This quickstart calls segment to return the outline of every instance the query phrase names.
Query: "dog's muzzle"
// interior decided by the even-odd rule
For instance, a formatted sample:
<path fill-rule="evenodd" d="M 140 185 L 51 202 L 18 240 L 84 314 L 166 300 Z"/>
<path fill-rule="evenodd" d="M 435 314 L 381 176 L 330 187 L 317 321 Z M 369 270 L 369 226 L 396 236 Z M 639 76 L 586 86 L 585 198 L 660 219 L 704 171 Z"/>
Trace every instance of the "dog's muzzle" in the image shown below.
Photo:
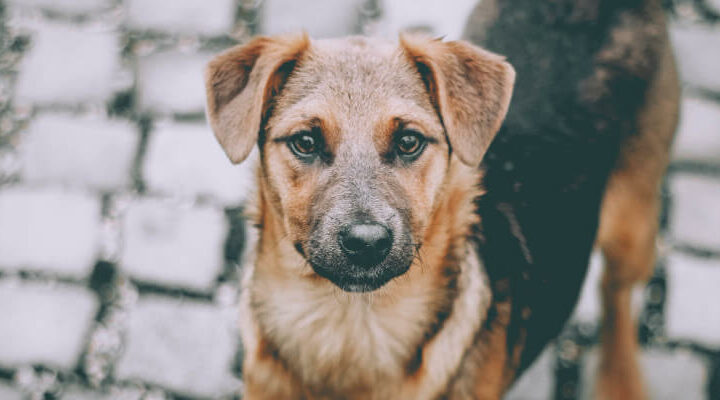
<path fill-rule="evenodd" d="M 410 238 L 406 228 L 397 221 L 386 225 L 372 220 L 362 219 L 338 226 L 332 222 L 325 224 L 313 234 L 307 248 L 306 257 L 316 273 L 329 280 L 343 290 L 350 292 L 368 292 L 378 289 L 392 279 L 406 272 L 412 263 L 413 253 Z M 328 221 L 338 221 L 334 217 Z"/>
<path fill-rule="evenodd" d="M 385 226 L 378 224 L 363 223 L 346 226 L 338 235 L 338 240 L 340 247 L 345 255 L 352 263 L 362 267 L 371 267 L 375 266 L 384 260 L 387 256 L 391 248 L 393 240 L 391 231 Z"/>

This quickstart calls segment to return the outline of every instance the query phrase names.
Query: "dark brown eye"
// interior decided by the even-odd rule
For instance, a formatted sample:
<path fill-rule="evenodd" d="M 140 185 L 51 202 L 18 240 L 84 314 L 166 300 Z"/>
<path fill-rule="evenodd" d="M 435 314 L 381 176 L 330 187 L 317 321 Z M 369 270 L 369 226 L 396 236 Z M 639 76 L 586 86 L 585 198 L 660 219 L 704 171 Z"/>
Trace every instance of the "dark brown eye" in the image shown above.
<path fill-rule="evenodd" d="M 425 145 L 425 142 L 423 137 L 416 133 L 409 133 L 401 135 L 397 138 L 396 142 L 396 146 L 397 152 L 400 156 L 409 157 L 413 157 L 418 155 L 423 149 Z"/>
<path fill-rule="evenodd" d="M 298 134 L 290 140 L 290 144 L 291 150 L 295 153 L 300 156 L 309 156 L 317 153 L 318 147 L 316 138 L 309 134 Z"/>

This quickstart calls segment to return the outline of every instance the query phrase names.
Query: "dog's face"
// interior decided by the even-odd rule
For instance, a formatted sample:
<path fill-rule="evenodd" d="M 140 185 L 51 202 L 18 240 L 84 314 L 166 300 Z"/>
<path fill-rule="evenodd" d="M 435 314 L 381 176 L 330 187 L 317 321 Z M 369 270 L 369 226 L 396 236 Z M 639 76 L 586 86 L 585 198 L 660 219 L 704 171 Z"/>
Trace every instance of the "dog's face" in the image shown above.
<path fill-rule="evenodd" d="M 246 157 L 254 143 L 259 141 L 262 169 L 261 188 L 298 252 L 307 260 L 316 273 L 347 291 L 371 291 L 408 270 L 421 246 L 452 156 L 458 156 L 463 162 L 477 166 L 506 112 L 513 80 L 512 68 L 499 57 L 460 42 L 445 43 L 423 38 L 404 38 L 399 45 L 361 38 L 312 42 L 303 36 L 287 38 L 262 38 L 218 56 L 208 67 L 208 111 L 215 133 L 230 158 L 237 163 Z"/>

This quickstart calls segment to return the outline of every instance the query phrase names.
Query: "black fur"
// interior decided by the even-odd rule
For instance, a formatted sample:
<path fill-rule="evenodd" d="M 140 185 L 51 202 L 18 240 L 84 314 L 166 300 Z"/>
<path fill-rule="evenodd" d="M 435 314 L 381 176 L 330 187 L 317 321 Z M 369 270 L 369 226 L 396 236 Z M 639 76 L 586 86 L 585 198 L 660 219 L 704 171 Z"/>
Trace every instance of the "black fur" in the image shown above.
<path fill-rule="evenodd" d="M 656 1 L 624 0 L 497 0 L 497 16 L 488 24 L 475 23 L 484 11 L 481 6 L 470 20 L 466 33 L 468 39 L 494 52 L 505 55 L 517 71 L 516 86 L 507 119 L 484 160 L 486 195 L 478 201 L 478 208 L 483 220 L 480 250 L 492 281 L 497 282 L 509 277 L 513 311 L 508 345 L 513 346 L 519 332 L 526 331 L 527 338 L 518 372 L 527 367 L 547 343 L 557 335 L 574 308 L 587 268 L 596 233 L 602 196 L 609 174 L 616 162 L 623 137 L 636 133 L 635 121 L 654 73 L 662 37 L 649 14 L 656 11 Z M 610 40 L 613 29 L 625 24 L 634 24 L 635 40 L 616 44 Z M 621 56 L 616 59 L 599 58 L 597 54 L 610 47 Z M 516 219 L 521 233 L 511 231 L 513 222 L 508 219 Z M 520 317 L 525 306 L 532 310 L 529 318 Z M 519 253 L 526 250 L 529 254 L 523 258 Z"/>

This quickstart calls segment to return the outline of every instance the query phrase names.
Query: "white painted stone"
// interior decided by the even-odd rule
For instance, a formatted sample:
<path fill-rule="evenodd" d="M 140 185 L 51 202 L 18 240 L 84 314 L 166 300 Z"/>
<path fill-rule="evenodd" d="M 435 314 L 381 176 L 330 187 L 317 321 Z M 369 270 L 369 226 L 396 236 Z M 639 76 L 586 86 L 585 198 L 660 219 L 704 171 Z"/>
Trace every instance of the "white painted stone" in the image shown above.
<path fill-rule="evenodd" d="M 716 13 L 720 14 L 720 0 L 705 0 L 705 4 L 709 7 Z"/>
<path fill-rule="evenodd" d="M 246 200 L 250 192 L 254 190 L 253 169 L 254 162 L 252 157 L 239 165 L 232 165 L 222 150 L 209 127 L 204 124 L 169 124 L 157 127 L 151 136 L 143 169 L 143 175 L 150 192 L 188 196 L 208 196 L 216 199 L 225 204 L 237 204 Z"/>
<path fill-rule="evenodd" d="M 50 189 L 37 190 L 19 187 L 0 189 L 0 268 L 13 271 L 21 269 L 40 270 L 72 277 L 84 277 L 91 271 L 98 249 L 97 236 L 99 232 L 101 211 L 100 199 L 84 193 L 63 192 Z"/>
<path fill-rule="evenodd" d="M 176 33 L 195 33 L 209 35 L 216 35 L 228 33 L 232 29 L 235 13 L 235 0 L 175 0 L 170 4 L 165 0 L 129 0 L 126 2 L 128 23 L 131 28 L 158 31 L 166 31 Z"/>
<path fill-rule="evenodd" d="M 720 299 L 720 261 L 703 259 L 677 254 L 672 254 L 669 259 L 666 306 L 666 332 L 668 337 L 672 339 L 687 340 L 720 349 L 720 314 L 717 310 Z"/>
<path fill-rule="evenodd" d="M 130 385 L 126 386 L 117 386 L 111 387 L 105 391 L 84 389 L 76 387 L 72 387 L 64 391 L 60 396 L 60 400 L 166 400 L 167 396 L 153 396 L 152 394 L 157 392 L 157 390 L 149 393 L 139 385 Z"/>
<path fill-rule="evenodd" d="M 123 219 L 123 247 L 121 251 L 121 268 L 128 272 L 134 278 L 163 285 L 174 286 L 197 289 L 209 289 L 223 266 L 223 249 L 228 226 L 222 210 L 206 206 L 200 206 L 191 208 L 157 200 L 142 200 L 130 206 Z"/>
<path fill-rule="evenodd" d="M 601 315 L 600 294 L 600 287 L 603 270 L 603 260 L 601 254 L 596 251 L 591 256 L 590 264 L 580 296 L 574 312 L 573 319 L 583 322 L 598 322 Z"/>
<path fill-rule="evenodd" d="M 720 51 L 717 51 L 720 41 L 720 28 L 697 25 L 677 25 L 671 25 L 671 38 L 673 42 L 682 80 L 693 85 L 716 91 L 720 90 L 720 74 L 716 73 L 720 70 Z"/>
<path fill-rule="evenodd" d="M 4 384 L 0 383 L 0 399 L 7 400 L 23 400 L 24 397 L 20 391 Z"/>
<path fill-rule="evenodd" d="M 236 393 L 240 387 L 240 381 L 231 374 L 231 367 L 239 339 L 234 328 L 235 322 L 228 318 L 228 314 L 210 304 L 174 300 L 158 297 L 147 297 L 141 299 L 129 317 L 126 350 L 116 366 L 116 374 L 119 379 L 135 379 L 167 387 L 176 392 L 193 396 L 214 397 Z"/>
<path fill-rule="evenodd" d="M 685 96 L 683 100 L 680 123 L 673 149 L 673 159 L 684 161 L 701 161 L 720 165 L 720 104 L 699 97 Z"/>
<path fill-rule="evenodd" d="M 596 250 L 591 255 L 590 263 L 580 296 L 572 317 L 573 320 L 584 323 L 600 323 L 602 315 L 602 296 L 601 285 L 604 272 L 604 259 L 600 251 Z M 641 283 L 634 287 L 631 296 L 631 305 L 632 311 L 635 315 L 639 315 L 643 305 L 643 293 L 645 285 Z"/>
<path fill-rule="evenodd" d="M 63 391 L 63 393 L 59 396 L 60 400 L 112 400 L 119 399 L 118 397 L 114 397 L 110 394 L 99 391 L 94 391 L 77 387 L 70 387 Z M 131 400 L 141 400 L 141 396 L 139 393 L 138 396 Z"/>
<path fill-rule="evenodd" d="M 305 31 L 313 38 L 320 38 L 339 37 L 355 33 L 358 26 L 360 13 L 359 9 L 363 0 L 338 1 L 332 0 L 307 0 L 303 1 L 287 0 L 266 0 L 263 4 L 263 16 L 262 27 L 263 31 L 270 34 L 295 33 Z"/>
<path fill-rule="evenodd" d="M 707 376 L 707 367 L 701 358 L 685 350 L 675 350 L 654 349 L 641 352 L 639 360 L 649 398 L 655 400 L 706 400 L 705 392 Z M 582 392 L 580 398 L 588 400 L 595 399 L 593 395 L 594 386 L 599 360 L 599 349 L 595 348 L 587 354 L 581 381 Z"/>
<path fill-rule="evenodd" d="M 554 383 L 554 347 L 548 346 L 533 364 L 510 389 L 504 398 L 506 400 L 543 400 L 552 398 Z"/>
<path fill-rule="evenodd" d="M 380 23 L 380 30 L 388 37 L 395 39 L 398 33 L 409 29 L 429 28 L 432 35 L 443 36 L 450 40 L 460 39 L 466 22 L 477 0 L 454 0 L 451 5 L 445 2 L 430 0 L 394 0 L 382 3 L 383 11 Z"/>
<path fill-rule="evenodd" d="M 55 23 L 46 22 L 36 27 L 31 39 L 31 48 L 25 55 L 20 65 L 16 93 L 18 100 L 41 104 L 74 104 L 86 102 L 98 102 L 107 100 L 113 89 L 114 80 L 119 70 L 119 40 L 117 34 L 106 28 L 80 27 Z"/>
<path fill-rule="evenodd" d="M 131 184 L 130 175 L 140 133 L 135 132 L 135 127 L 126 121 L 113 120 L 58 114 L 39 115 L 31 124 L 28 130 L 22 137 L 20 152 L 22 167 L 22 177 L 29 182 L 43 184 L 59 183 L 74 186 L 86 186 L 103 190 L 114 190 L 126 188 Z"/>
<path fill-rule="evenodd" d="M 7 2 L 10 6 L 26 8 L 37 8 L 70 14 L 87 13 L 93 13 L 109 9 L 112 5 L 112 0 L 7 0 Z"/>
<path fill-rule="evenodd" d="M 205 106 L 204 68 L 212 55 L 206 54 L 188 54 L 174 51 L 153 54 L 143 57 L 139 60 L 138 73 L 138 91 L 140 107 L 146 110 L 163 113 L 202 113 Z"/>
<path fill-rule="evenodd" d="M 85 288 L 74 286 L 11 282 L 0 282 L 0 315 L 3 321 L 0 328 L 0 365 L 13 366 L 38 363 L 65 369 L 73 368 L 80 357 L 85 339 L 98 308 L 98 301 L 92 292 Z"/>
<path fill-rule="evenodd" d="M 709 248 L 720 249 L 720 181 L 709 177 L 687 174 L 677 174 L 671 181 L 671 187 L 673 198 L 673 205 L 670 224 L 671 232 L 674 239 L 679 242 Z"/>

